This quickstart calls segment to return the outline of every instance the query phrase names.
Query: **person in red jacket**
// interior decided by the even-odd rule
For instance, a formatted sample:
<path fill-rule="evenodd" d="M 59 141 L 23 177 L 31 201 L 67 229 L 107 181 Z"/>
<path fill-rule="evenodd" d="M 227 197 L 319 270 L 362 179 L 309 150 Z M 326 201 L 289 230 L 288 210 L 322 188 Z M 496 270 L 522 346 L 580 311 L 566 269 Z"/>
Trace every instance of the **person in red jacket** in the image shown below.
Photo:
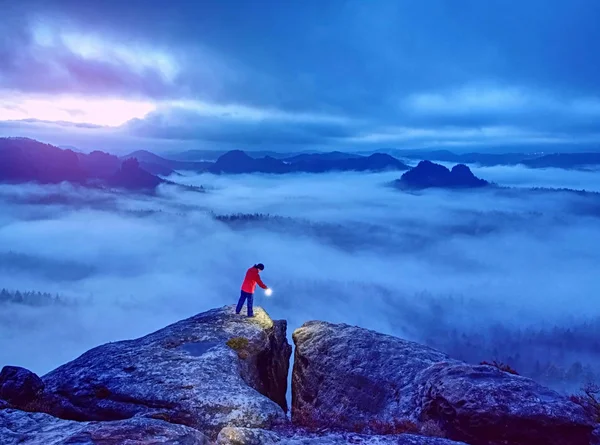
<path fill-rule="evenodd" d="M 263 282 L 260 277 L 260 271 L 264 270 L 264 266 L 262 263 L 258 263 L 247 270 L 241 289 L 241 294 L 236 309 L 236 314 L 240 314 L 245 301 L 247 300 L 247 305 L 248 317 L 253 317 L 253 295 L 257 284 L 263 289 L 269 289 Z"/>

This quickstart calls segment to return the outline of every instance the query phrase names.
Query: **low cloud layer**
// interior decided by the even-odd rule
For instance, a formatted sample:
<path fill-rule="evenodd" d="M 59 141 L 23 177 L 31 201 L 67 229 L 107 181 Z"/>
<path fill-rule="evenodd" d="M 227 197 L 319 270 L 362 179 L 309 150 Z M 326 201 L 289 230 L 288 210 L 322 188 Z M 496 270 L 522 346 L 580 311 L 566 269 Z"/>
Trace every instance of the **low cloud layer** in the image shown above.
<path fill-rule="evenodd" d="M 186 175 L 175 180 L 207 187 L 208 193 L 185 192 L 166 185 L 156 198 L 105 193 L 67 186 L 0 186 L 0 283 L 10 290 L 51 292 L 74 306 L 30 307 L 18 304 L 4 304 L 0 313 L 0 365 L 12 363 L 43 373 L 101 343 L 139 336 L 201 311 L 236 302 L 245 269 L 258 261 L 266 264 L 263 280 L 275 290 L 272 299 L 258 294 L 256 300 L 275 318 L 288 318 L 290 331 L 311 319 L 350 323 L 419 341 L 440 342 L 439 328 L 486 336 L 495 324 L 509 330 L 563 327 L 600 318 L 600 308 L 593 296 L 600 291 L 597 275 L 600 259 L 596 246 L 600 243 L 600 200 L 599 196 L 518 189 L 472 192 L 445 192 L 403 193 L 386 186 L 397 174 L 344 174 L 273 176 L 236 176 Z M 504 185 L 558 186 L 555 172 L 514 168 L 483 168 L 476 173 Z M 571 171 L 563 177 L 566 185 L 577 182 L 600 191 L 598 177 Z M 494 359 L 472 353 L 473 360 Z M 540 352 L 539 360 L 547 359 L 547 352 Z"/>

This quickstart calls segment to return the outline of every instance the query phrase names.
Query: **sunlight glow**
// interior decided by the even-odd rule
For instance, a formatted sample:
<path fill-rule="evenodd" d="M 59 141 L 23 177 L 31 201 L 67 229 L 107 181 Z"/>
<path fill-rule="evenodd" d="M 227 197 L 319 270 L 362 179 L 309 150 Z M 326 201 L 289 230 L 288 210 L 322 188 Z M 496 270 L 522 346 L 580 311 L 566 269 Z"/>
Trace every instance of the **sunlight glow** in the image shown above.
<path fill-rule="evenodd" d="M 130 71 L 140 73 L 150 69 L 158 71 L 167 81 L 173 81 L 179 72 L 179 67 L 174 57 L 165 50 L 157 47 L 132 41 L 122 41 L 107 36 L 61 26 L 55 23 L 37 23 L 32 28 L 33 39 L 39 47 L 54 51 L 62 51 L 67 50 L 85 60 L 90 60 L 107 63 L 125 65 Z"/>
<path fill-rule="evenodd" d="M 69 122 L 77 124 L 90 124 L 102 126 L 119 126 L 134 118 L 142 118 L 156 109 L 156 105 L 150 102 L 114 99 L 59 97 L 60 98 L 24 99 L 11 104 L 0 105 L 0 121 L 9 120 L 33 119 L 54 122 Z"/>
<path fill-rule="evenodd" d="M 164 78 L 173 81 L 178 73 L 178 69 L 176 64 L 172 57 L 165 53 L 158 50 L 132 44 L 126 45 L 115 41 L 111 41 L 92 35 L 80 33 L 61 33 L 62 42 L 71 52 L 80 56 L 85 59 L 102 61 L 107 62 L 113 62 L 117 61 L 126 64 L 130 70 L 141 72 L 148 69 L 154 69 L 159 71 Z"/>

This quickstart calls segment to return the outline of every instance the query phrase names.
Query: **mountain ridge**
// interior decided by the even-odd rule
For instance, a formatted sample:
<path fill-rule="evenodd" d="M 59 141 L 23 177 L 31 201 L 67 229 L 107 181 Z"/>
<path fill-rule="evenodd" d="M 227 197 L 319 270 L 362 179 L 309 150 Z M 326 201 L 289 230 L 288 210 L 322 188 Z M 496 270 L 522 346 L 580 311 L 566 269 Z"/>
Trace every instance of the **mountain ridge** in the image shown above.
<path fill-rule="evenodd" d="M 35 182 L 46 184 L 65 182 L 69 182 L 91 187 L 113 187 L 141 191 L 152 191 L 164 181 L 160 178 L 142 169 L 136 159 L 129 159 L 122 161 L 114 155 L 99 151 L 94 151 L 88 154 L 73 151 L 69 149 L 63 149 L 28 138 L 0 138 L 0 181 L 11 183 Z"/>

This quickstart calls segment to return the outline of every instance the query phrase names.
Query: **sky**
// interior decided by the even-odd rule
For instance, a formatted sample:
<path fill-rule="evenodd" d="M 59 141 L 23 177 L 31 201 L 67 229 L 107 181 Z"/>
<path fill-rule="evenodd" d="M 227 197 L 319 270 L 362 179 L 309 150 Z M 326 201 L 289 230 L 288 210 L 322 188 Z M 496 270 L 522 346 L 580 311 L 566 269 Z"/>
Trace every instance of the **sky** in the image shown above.
<path fill-rule="evenodd" d="M 27 136 L 58 144 L 113 151 L 146 148 L 156 151 L 195 148 L 273 149 L 287 152 L 309 149 L 374 150 L 384 148 L 452 147 L 484 150 L 496 147 L 534 146 L 551 152 L 553 147 L 596 149 L 600 140 L 600 27 L 600 3 L 595 0 L 458 0 L 379 0 L 373 3 L 359 0 L 310 0 L 299 2 L 229 0 L 216 2 L 138 0 L 89 2 L 73 0 L 0 0 L 0 136 Z"/>

